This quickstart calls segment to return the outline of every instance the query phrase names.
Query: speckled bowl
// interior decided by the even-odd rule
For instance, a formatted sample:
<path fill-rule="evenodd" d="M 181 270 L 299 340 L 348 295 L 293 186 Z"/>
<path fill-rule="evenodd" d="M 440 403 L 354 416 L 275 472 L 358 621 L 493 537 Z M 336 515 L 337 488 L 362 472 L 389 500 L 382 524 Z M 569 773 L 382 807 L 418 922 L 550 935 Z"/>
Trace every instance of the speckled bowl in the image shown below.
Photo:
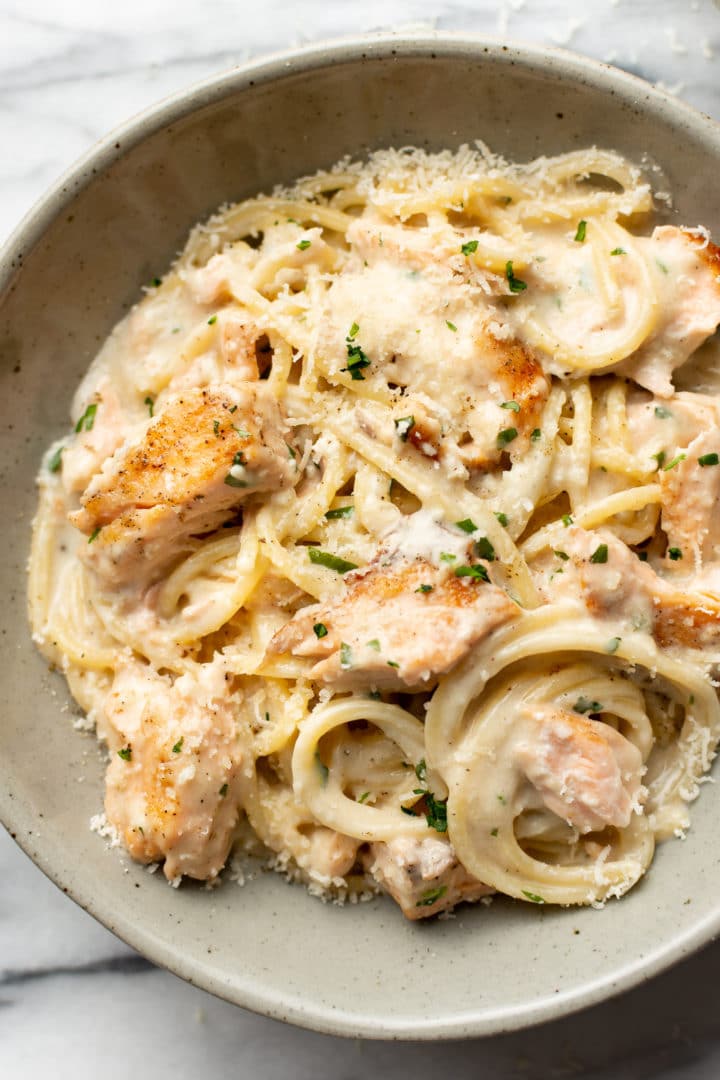
<path fill-rule="evenodd" d="M 342 908 L 321 903 L 274 875 L 262 875 L 242 888 L 230 883 L 211 893 L 190 884 L 174 891 L 92 835 L 88 819 L 101 808 L 103 767 L 94 742 L 71 728 L 64 680 L 48 668 L 32 646 L 25 617 L 25 569 L 35 497 L 34 478 L 44 446 L 66 429 L 71 392 L 110 328 L 139 295 L 140 286 L 169 264 L 191 225 L 226 200 L 236 200 L 372 147 L 411 144 L 440 149 L 480 138 L 510 158 L 521 159 L 595 143 L 638 158 L 644 150 L 664 169 L 682 221 L 720 227 L 714 179 L 720 172 L 720 128 L 690 108 L 631 76 L 563 52 L 511 46 L 467 36 L 430 35 L 345 41 L 280 56 L 208 80 L 145 112 L 97 145 L 31 212 L 0 255 L 1 459 L 0 494 L 5 530 L 0 626 L 3 637 L 0 737 L 0 815 L 12 834 L 47 875 L 104 924 L 158 964 L 235 1003 L 321 1031 L 386 1038 L 449 1038 L 517 1028 L 578 1009 L 646 979 L 706 942 L 720 930 L 716 828 L 719 793 L 709 786 L 695 806 L 688 840 L 663 844 L 646 879 L 626 898 L 599 911 L 546 909 L 502 901 L 459 910 L 456 918 L 411 926 L 389 900 Z"/>

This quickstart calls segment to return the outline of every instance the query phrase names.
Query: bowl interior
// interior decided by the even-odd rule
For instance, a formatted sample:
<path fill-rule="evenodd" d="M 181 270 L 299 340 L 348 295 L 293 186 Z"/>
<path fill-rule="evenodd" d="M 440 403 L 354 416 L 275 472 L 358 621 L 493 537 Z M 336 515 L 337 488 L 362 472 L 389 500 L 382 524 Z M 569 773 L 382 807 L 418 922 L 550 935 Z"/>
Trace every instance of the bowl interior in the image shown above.
<path fill-rule="evenodd" d="M 695 806 L 688 840 L 663 844 L 646 879 L 626 898 L 599 911 L 546 909 L 500 901 L 458 911 L 457 917 L 424 925 L 408 925 L 389 900 L 342 908 L 321 903 L 274 875 L 261 875 L 240 888 L 230 882 L 212 893 L 192 885 L 173 890 L 105 845 L 87 826 L 102 804 L 102 763 L 93 740 L 73 730 L 64 679 L 49 670 L 30 642 L 25 613 L 25 570 L 35 497 L 34 479 L 44 447 L 67 428 L 71 393 L 109 329 L 139 296 L 139 288 L 167 267 L 192 225 L 220 205 L 379 146 L 417 145 L 437 149 L 482 139 L 495 150 L 519 160 L 596 143 L 639 160 L 644 152 L 662 169 L 681 222 L 720 226 L 711 180 L 720 170 L 720 138 L 713 124 L 635 79 L 566 55 L 440 36 L 422 39 L 353 42 L 285 57 L 220 77 L 158 107 L 104 142 L 32 213 L 4 253 L 0 282 L 7 286 L 0 305 L 2 503 L 6 508 L 0 628 L 5 643 L 0 694 L 0 813 L 13 834 L 46 873 L 110 928 L 152 958 L 193 982 L 244 1006 L 322 1030 L 355 1035 L 432 1038 L 488 1033 L 528 1024 L 600 999 L 668 964 L 710 937 L 720 923 L 715 895 L 714 791 L 709 787 Z"/>

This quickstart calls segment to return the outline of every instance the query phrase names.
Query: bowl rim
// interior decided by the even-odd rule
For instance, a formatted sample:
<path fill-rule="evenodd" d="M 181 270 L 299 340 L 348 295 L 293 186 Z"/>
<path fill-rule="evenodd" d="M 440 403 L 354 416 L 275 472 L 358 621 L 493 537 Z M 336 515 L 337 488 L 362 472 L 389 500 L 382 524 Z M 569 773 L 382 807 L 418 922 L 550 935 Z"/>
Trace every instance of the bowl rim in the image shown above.
<path fill-rule="evenodd" d="M 525 43 L 461 31 L 396 31 L 328 38 L 305 46 L 269 53 L 196 81 L 146 107 L 109 131 L 67 169 L 28 210 L 0 248 L 0 306 L 27 254 L 75 196 L 130 149 L 167 126 L 234 93 L 326 67 L 370 59 L 446 58 L 487 59 L 538 72 L 552 72 L 596 90 L 612 91 L 618 98 L 689 129 L 696 137 L 716 143 L 720 154 L 720 125 L 705 113 L 631 73 L 565 49 Z M 304 1006 L 301 997 L 289 998 L 272 989 L 228 986 L 218 974 L 185 958 L 148 929 L 100 908 L 92 892 L 73 881 L 72 874 L 50 850 L 37 849 L 31 809 L 11 794 L 11 777 L 0 759 L 0 820 L 14 841 L 55 885 L 120 939 L 160 967 L 217 996 L 251 1011 L 326 1034 L 374 1039 L 435 1040 L 476 1037 L 515 1031 L 577 1012 L 645 982 L 700 949 L 720 933 L 720 906 L 694 926 L 612 973 L 532 1004 L 500 1008 L 481 1017 L 468 1012 L 449 1020 L 392 1020 L 325 1005 Z"/>

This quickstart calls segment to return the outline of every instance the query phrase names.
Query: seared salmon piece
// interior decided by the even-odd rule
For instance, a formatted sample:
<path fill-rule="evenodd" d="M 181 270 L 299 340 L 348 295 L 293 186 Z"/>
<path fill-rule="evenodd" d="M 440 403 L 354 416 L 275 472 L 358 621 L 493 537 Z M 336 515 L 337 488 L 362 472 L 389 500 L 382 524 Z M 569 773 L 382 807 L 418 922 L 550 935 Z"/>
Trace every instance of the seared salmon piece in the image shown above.
<path fill-rule="evenodd" d="M 190 390 L 171 400 L 137 440 L 126 442 L 104 464 L 91 481 L 81 499 L 82 508 L 69 516 L 72 523 L 92 540 L 83 551 L 84 558 L 111 584 L 119 587 L 131 581 L 147 580 L 187 547 L 191 537 L 216 530 L 250 494 L 277 490 L 293 482 L 295 472 L 294 462 L 284 439 L 284 424 L 276 402 L 266 388 L 256 384 Z"/>
<path fill-rule="evenodd" d="M 310 673 L 310 678 L 344 687 L 369 686 L 400 688 L 421 686 L 458 663 L 470 649 L 499 626 L 517 616 L 520 611 L 503 590 L 491 583 L 485 563 L 470 564 L 470 543 L 433 522 L 425 511 L 403 521 L 398 536 L 412 537 L 412 519 L 420 518 L 426 545 L 424 553 L 412 557 L 412 541 L 398 539 L 395 550 L 381 549 L 371 566 L 351 576 L 344 596 L 331 602 L 303 609 L 270 641 L 269 653 L 290 653 L 319 660 Z M 431 557 L 433 545 L 439 550 L 438 562 Z"/>
<path fill-rule="evenodd" d="M 662 527 L 668 538 L 668 548 L 681 551 L 683 560 L 691 563 L 696 557 L 703 561 L 715 561 L 720 553 L 720 464 L 712 464 L 720 461 L 720 431 L 715 426 L 697 436 L 688 446 L 684 457 L 671 469 L 659 471 L 659 476 L 662 489 Z"/>
<path fill-rule="evenodd" d="M 398 837 L 386 842 L 371 843 L 367 863 L 369 872 L 386 892 L 394 899 L 408 919 L 416 920 L 448 911 L 462 901 L 473 902 L 495 890 L 472 877 L 458 861 L 451 844 L 446 840 L 427 838 L 420 840 L 414 838 Z"/>
<path fill-rule="evenodd" d="M 610 726 L 566 710 L 549 706 L 529 707 L 520 721 L 522 733 L 515 749 L 516 760 L 530 782 L 535 787 L 548 809 L 582 833 L 600 830 L 608 826 L 623 828 L 629 824 L 633 811 L 640 806 L 643 763 L 640 750 Z"/>
<path fill-rule="evenodd" d="M 118 669 L 98 723 L 112 753 L 107 773 L 106 814 L 133 858 L 144 863 L 164 860 L 164 875 L 172 882 L 184 875 L 201 880 L 213 880 L 225 864 L 238 818 L 242 779 L 242 754 L 236 733 L 235 714 L 237 705 L 228 694 L 223 672 L 217 667 L 202 669 L 198 675 L 185 674 L 172 683 L 149 668 L 134 662 Z"/>

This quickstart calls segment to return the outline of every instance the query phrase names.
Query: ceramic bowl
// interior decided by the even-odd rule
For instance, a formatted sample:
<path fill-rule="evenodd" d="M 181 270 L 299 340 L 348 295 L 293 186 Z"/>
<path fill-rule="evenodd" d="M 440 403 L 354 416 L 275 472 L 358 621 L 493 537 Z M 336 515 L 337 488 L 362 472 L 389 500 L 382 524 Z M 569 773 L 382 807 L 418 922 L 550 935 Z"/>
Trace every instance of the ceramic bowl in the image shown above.
<path fill-rule="evenodd" d="M 113 850 L 88 829 L 91 816 L 101 809 L 103 764 L 93 740 L 73 729 L 64 680 L 34 650 L 25 619 L 25 570 L 35 498 L 34 478 L 44 447 L 67 429 L 71 393 L 108 331 L 182 246 L 190 226 L 227 200 L 236 200 L 375 147 L 410 144 L 437 149 L 479 139 L 516 161 L 597 143 L 639 160 L 644 152 L 661 168 L 674 195 L 677 221 L 720 228 L 714 180 L 720 172 L 720 130 L 708 119 L 647 84 L 613 69 L 563 52 L 505 45 L 468 36 L 430 35 L 345 41 L 280 56 L 217 76 L 149 109 L 101 142 L 33 209 L 4 249 L 0 260 L 1 485 L 4 526 L 0 628 L 4 644 L 0 696 L 0 815 L 15 838 L 46 874 L 107 927 L 159 965 L 239 1005 L 326 1032 L 384 1038 L 447 1038 L 511 1030 L 578 1009 L 646 979 L 702 945 L 720 930 L 716 828 L 718 793 L 709 785 L 695 806 L 688 840 L 663 843 L 647 876 L 627 897 L 600 910 L 539 908 L 505 901 L 458 910 L 456 918 L 410 925 L 388 899 L 342 908 L 322 903 L 269 872 L 241 887 L 229 882 L 212 892 L 191 884 L 175 890 Z"/>

